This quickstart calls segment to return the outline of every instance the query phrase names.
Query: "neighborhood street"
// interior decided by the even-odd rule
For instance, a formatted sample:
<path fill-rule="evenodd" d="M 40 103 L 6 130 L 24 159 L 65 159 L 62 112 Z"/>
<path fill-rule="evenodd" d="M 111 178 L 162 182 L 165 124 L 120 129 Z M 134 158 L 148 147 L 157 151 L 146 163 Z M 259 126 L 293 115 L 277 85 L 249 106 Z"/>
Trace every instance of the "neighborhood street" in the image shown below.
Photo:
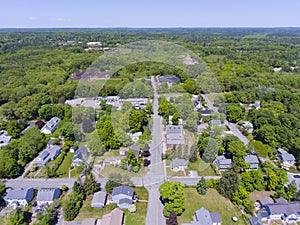
<path fill-rule="evenodd" d="M 158 189 L 161 184 L 165 181 L 165 174 L 164 165 L 162 159 L 163 144 L 162 139 L 163 129 L 162 122 L 162 118 L 158 114 L 158 95 L 156 89 L 156 84 L 155 79 L 153 76 L 151 79 L 154 90 L 153 110 L 154 112 L 153 117 L 153 121 L 152 140 L 150 148 L 151 155 L 150 157 L 151 163 L 149 167 L 149 172 L 144 178 L 144 185 L 147 189 L 149 193 L 148 207 L 146 219 L 146 225 L 163 225 L 166 223 L 165 218 L 163 214 L 163 205 L 160 200 L 160 195 Z"/>

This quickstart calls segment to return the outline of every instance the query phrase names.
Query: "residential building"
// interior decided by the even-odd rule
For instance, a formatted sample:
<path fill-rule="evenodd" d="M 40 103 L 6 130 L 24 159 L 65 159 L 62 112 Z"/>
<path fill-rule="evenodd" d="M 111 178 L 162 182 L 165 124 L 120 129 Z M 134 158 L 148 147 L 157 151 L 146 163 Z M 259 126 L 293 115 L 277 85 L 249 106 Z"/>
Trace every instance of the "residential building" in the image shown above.
<path fill-rule="evenodd" d="M 286 199 L 282 198 L 278 198 L 275 203 L 272 203 L 265 206 L 265 208 L 268 214 L 268 219 L 273 220 L 280 220 L 285 223 L 299 222 L 300 220 L 300 201 L 288 202 Z"/>
<path fill-rule="evenodd" d="M 278 151 L 278 155 L 277 157 L 278 161 L 282 161 L 285 165 L 287 167 L 293 166 L 295 163 L 295 157 L 291 154 L 285 151 L 284 149 L 280 148 L 276 151 Z"/>
<path fill-rule="evenodd" d="M 86 42 L 87 46 L 91 47 L 100 46 L 102 45 L 102 42 L 87 42 L 87 44 Z"/>
<path fill-rule="evenodd" d="M 259 203 L 261 207 L 265 207 L 265 205 L 272 204 L 274 203 L 274 200 L 270 197 L 263 197 L 262 199 L 261 197 L 258 201 L 258 203 Z"/>
<path fill-rule="evenodd" d="M 41 133 L 47 134 L 51 134 L 55 131 L 57 127 L 59 122 L 60 122 L 60 118 L 56 117 L 51 118 L 43 127 L 42 126 Z"/>
<path fill-rule="evenodd" d="M 172 160 L 170 166 L 172 171 L 182 171 L 187 168 L 188 164 L 188 161 L 184 159 L 183 159 L 176 158 Z"/>
<path fill-rule="evenodd" d="M 51 144 L 51 139 L 48 143 L 46 149 L 42 151 L 36 159 L 35 161 L 37 165 L 44 166 L 50 161 L 56 159 L 61 152 L 61 147 L 60 147 L 56 145 L 49 144 L 50 141 Z"/>
<path fill-rule="evenodd" d="M 204 109 L 197 111 L 200 112 L 202 117 L 202 120 L 206 118 L 208 116 L 210 116 L 213 111 L 208 109 Z"/>
<path fill-rule="evenodd" d="M 119 150 L 119 154 L 122 156 L 128 155 L 127 154 L 129 150 L 129 148 L 123 147 L 122 146 Z"/>
<path fill-rule="evenodd" d="M 180 79 L 178 77 L 174 76 L 157 76 L 158 82 L 161 83 L 166 83 L 170 84 L 177 83 L 181 83 Z"/>
<path fill-rule="evenodd" d="M 257 101 L 253 103 L 249 103 L 248 106 L 252 107 L 254 109 L 259 110 L 261 108 L 260 103 L 261 102 Z"/>
<path fill-rule="evenodd" d="M 242 124 L 242 126 L 247 132 L 252 133 L 253 131 L 253 124 L 248 121 L 244 121 Z"/>
<path fill-rule="evenodd" d="M 25 207 L 29 205 L 27 204 L 33 199 L 34 195 L 34 189 L 32 188 L 25 189 L 21 188 L 22 189 L 8 189 L 6 190 L 6 194 L 3 198 L 8 206 L 16 208 L 16 207 L 21 206 Z"/>
<path fill-rule="evenodd" d="M 80 146 L 82 147 L 78 148 L 74 154 L 74 156 L 72 160 L 72 164 L 74 167 L 79 166 L 80 166 L 84 165 L 87 159 L 88 153 L 88 148 L 84 146 Z"/>
<path fill-rule="evenodd" d="M 195 212 L 194 217 L 194 221 L 190 223 L 186 224 L 180 224 L 183 225 L 221 225 L 222 223 L 222 221 L 220 213 L 216 212 L 210 212 L 206 209 L 202 207 L 199 210 Z"/>
<path fill-rule="evenodd" d="M 112 203 L 117 203 L 119 208 L 127 208 L 131 205 L 132 205 L 134 198 L 134 189 L 128 186 L 119 186 L 114 188 L 112 193 L 111 200 Z"/>
<path fill-rule="evenodd" d="M 250 169 L 258 169 L 259 163 L 258 157 L 255 155 L 246 155 L 248 156 L 244 156 L 244 161 L 249 164 L 250 164 Z"/>
<path fill-rule="evenodd" d="M 140 154 L 140 147 L 136 144 L 132 144 L 134 145 L 129 146 L 129 150 L 133 150 L 135 154 L 136 159 L 137 158 L 141 157 L 139 156 Z M 127 155 L 126 153 L 125 155 Z"/>
<path fill-rule="evenodd" d="M 173 145 L 184 145 L 185 143 L 184 134 L 184 130 L 182 125 L 167 125 L 166 128 L 166 139 L 167 147 L 172 149 Z"/>
<path fill-rule="evenodd" d="M 226 170 L 231 168 L 232 166 L 232 159 L 229 159 L 224 156 L 225 155 L 220 155 L 222 156 L 218 156 L 214 161 L 214 164 L 217 166 L 218 170 Z"/>
<path fill-rule="evenodd" d="M 105 206 L 107 197 L 107 193 L 103 191 L 99 191 L 95 193 L 94 192 L 93 198 L 91 204 L 92 207 L 95 208 L 101 208 Z"/>
<path fill-rule="evenodd" d="M 113 209 L 110 213 L 103 216 L 102 219 L 97 221 L 97 225 L 123 225 L 124 219 L 124 215 L 123 211 L 118 208 Z"/>
<path fill-rule="evenodd" d="M 4 146 L 8 145 L 12 138 L 12 136 L 8 135 L 7 131 L 3 130 L 1 130 L 0 133 L 0 148 Z"/>
<path fill-rule="evenodd" d="M 261 221 L 260 222 L 259 218 L 253 217 L 254 218 L 249 218 L 248 220 L 250 225 L 263 225 Z"/>
<path fill-rule="evenodd" d="M 61 190 L 58 188 L 43 188 L 38 191 L 38 192 L 36 200 L 38 206 L 43 206 L 52 204 L 54 201 L 55 200 L 59 198 L 61 194 Z"/>

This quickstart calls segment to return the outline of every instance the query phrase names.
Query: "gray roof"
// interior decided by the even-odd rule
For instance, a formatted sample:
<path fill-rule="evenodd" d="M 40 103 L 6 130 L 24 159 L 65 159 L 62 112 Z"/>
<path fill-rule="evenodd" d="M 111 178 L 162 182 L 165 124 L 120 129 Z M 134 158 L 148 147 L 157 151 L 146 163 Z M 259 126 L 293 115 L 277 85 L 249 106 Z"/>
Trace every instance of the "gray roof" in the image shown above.
<path fill-rule="evenodd" d="M 75 153 L 73 159 L 73 161 L 77 159 L 79 159 L 83 161 L 85 161 L 85 158 L 86 160 L 88 154 L 88 150 L 87 147 L 83 146 L 81 146 Z"/>
<path fill-rule="evenodd" d="M 184 159 L 182 159 L 176 158 L 172 160 L 170 165 L 171 167 L 172 168 L 184 166 L 187 166 L 188 165 L 188 161 Z"/>
<path fill-rule="evenodd" d="M 171 83 L 176 82 L 180 82 L 180 79 L 178 77 L 174 76 L 158 76 L 158 80 L 160 83 L 165 82 Z"/>
<path fill-rule="evenodd" d="M 91 205 L 92 203 L 92 205 L 95 204 L 100 204 L 98 203 L 105 205 L 107 196 L 107 193 L 103 191 L 99 191 L 95 193 L 94 193 L 92 201 Z"/>
<path fill-rule="evenodd" d="M 246 163 L 250 163 L 250 168 L 255 169 L 259 168 L 258 167 L 259 161 L 257 156 L 255 155 L 248 155 L 243 157 L 245 158 L 244 159 Z"/>
<path fill-rule="evenodd" d="M 45 129 L 52 130 L 57 126 L 60 121 L 60 118 L 56 117 L 52 117 L 44 126 L 42 129 L 43 130 Z"/>
<path fill-rule="evenodd" d="M 0 132 L 0 147 L 3 146 L 7 145 L 11 140 L 12 138 L 12 136 L 8 135 L 7 132 L 8 131 L 2 130 Z"/>
<path fill-rule="evenodd" d="M 119 200 L 119 205 L 122 204 L 127 204 L 131 205 L 133 201 L 132 200 L 127 198 L 124 198 Z"/>
<path fill-rule="evenodd" d="M 58 188 L 42 188 L 42 189 L 38 191 L 37 197 L 36 201 L 55 201 L 53 200 L 58 199 L 61 193 L 61 190 Z"/>
<path fill-rule="evenodd" d="M 134 151 L 135 157 L 139 158 L 140 151 L 140 147 L 138 145 L 134 144 L 130 146 L 129 145 L 129 150 L 133 150 Z M 124 153 L 126 154 L 125 155 L 129 154 L 128 153 L 128 151 Z"/>
<path fill-rule="evenodd" d="M 33 188 L 29 188 L 25 189 L 21 188 L 23 189 L 8 189 L 6 190 L 6 194 L 4 198 L 4 199 L 13 200 L 26 199 L 26 198 L 29 194 L 29 192 L 33 192 Z"/>
<path fill-rule="evenodd" d="M 167 125 L 166 128 L 166 134 L 167 144 L 176 144 L 174 145 L 181 144 L 185 144 L 184 133 L 183 126 L 181 125 Z"/>
<path fill-rule="evenodd" d="M 134 193 L 134 189 L 128 186 L 126 186 L 122 185 L 124 186 L 119 186 L 114 188 L 112 194 L 112 196 L 117 196 L 115 195 L 123 194 L 128 196 L 133 197 Z"/>
<path fill-rule="evenodd" d="M 232 167 L 232 159 L 228 159 L 223 155 L 219 156 L 214 160 L 216 161 L 214 161 L 217 166 L 219 170 L 226 169 L 228 169 Z"/>
<path fill-rule="evenodd" d="M 220 214 L 217 212 L 210 213 L 208 210 L 202 207 L 202 208 L 196 211 L 195 214 L 195 219 L 199 224 L 200 225 L 212 225 L 214 223 L 220 223 L 222 222 Z"/>
<path fill-rule="evenodd" d="M 269 204 L 275 203 L 274 202 L 274 200 L 270 197 L 264 197 L 262 198 L 261 198 L 258 200 L 262 206 Z"/>
<path fill-rule="evenodd" d="M 283 149 L 281 148 L 280 148 L 277 150 L 283 161 L 294 161 L 295 159 L 295 157 L 294 156 Z"/>
<path fill-rule="evenodd" d="M 254 217 L 252 218 L 247 219 L 249 220 L 250 225 L 262 225 L 262 224 L 258 218 Z"/>
<path fill-rule="evenodd" d="M 298 216 L 300 216 L 300 201 L 288 202 L 283 198 L 279 198 L 275 203 L 266 205 L 266 209 L 270 215 L 283 215 L 288 216 L 294 214 Z"/>

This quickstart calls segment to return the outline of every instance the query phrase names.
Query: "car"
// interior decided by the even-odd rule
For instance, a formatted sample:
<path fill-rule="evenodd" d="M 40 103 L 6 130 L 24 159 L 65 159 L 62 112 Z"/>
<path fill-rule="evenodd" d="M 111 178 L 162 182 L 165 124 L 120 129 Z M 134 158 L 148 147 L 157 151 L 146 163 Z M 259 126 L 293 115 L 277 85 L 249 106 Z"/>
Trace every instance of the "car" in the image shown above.
<path fill-rule="evenodd" d="M 300 178 L 300 175 L 295 175 L 292 177 L 296 178 Z"/>

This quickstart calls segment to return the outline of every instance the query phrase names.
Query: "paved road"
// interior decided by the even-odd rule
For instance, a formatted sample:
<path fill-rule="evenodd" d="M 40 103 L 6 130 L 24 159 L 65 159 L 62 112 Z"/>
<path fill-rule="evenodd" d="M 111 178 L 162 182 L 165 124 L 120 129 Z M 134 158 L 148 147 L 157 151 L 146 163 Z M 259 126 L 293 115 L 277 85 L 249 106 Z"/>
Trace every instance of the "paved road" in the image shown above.
<path fill-rule="evenodd" d="M 236 124 L 232 123 L 228 122 L 230 121 L 225 120 L 225 125 L 227 125 L 236 137 L 237 137 L 246 145 L 248 145 L 249 141 L 246 136 L 243 135 L 239 129 L 238 129 Z M 206 101 L 208 106 L 214 111 L 216 112 L 218 111 L 217 107 L 215 107 L 211 101 L 203 94 L 201 94 L 202 98 Z"/>
<path fill-rule="evenodd" d="M 198 177 L 172 177 L 168 178 L 168 180 L 173 181 L 177 181 L 184 185 L 184 184 L 189 186 L 194 185 L 196 185 L 201 178 L 200 176 Z M 208 180 L 213 179 L 219 179 L 222 177 L 220 176 L 204 176 L 204 179 Z"/>
<path fill-rule="evenodd" d="M 7 187 L 16 188 L 28 188 L 32 187 L 37 189 L 42 188 L 60 188 L 63 186 L 61 185 L 66 185 L 69 189 L 73 187 L 73 185 L 76 180 L 75 178 L 67 179 L 69 178 L 51 179 L 34 179 L 18 178 L 20 179 L 6 180 L 5 183 Z"/>
<path fill-rule="evenodd" d="M 148 207 L 146 219 L 146 225 L 162 225 L 166 224 L 165 218 L 163 215 L 163 205 L 160 201 L 160 195 L 158 189 L 161 184 L 165 181 L 165 174 L 164 165 L 162 160 L 163 142 L 163 136 L 162 138 L 163 133 L 162 118 L 158 114 L 158 95 L 156 91 L 156 83 L 154 77 L 152 77 L 151 80 L 154 91 L 153 109 L 154 113 L 153 116 L 152 141 L 150 147 L 151 156 L 150 157 L 151 163 L 148 170 L 148 174 L 142 180 L 143 184 L 147 189 L 149 193 Z"/>

